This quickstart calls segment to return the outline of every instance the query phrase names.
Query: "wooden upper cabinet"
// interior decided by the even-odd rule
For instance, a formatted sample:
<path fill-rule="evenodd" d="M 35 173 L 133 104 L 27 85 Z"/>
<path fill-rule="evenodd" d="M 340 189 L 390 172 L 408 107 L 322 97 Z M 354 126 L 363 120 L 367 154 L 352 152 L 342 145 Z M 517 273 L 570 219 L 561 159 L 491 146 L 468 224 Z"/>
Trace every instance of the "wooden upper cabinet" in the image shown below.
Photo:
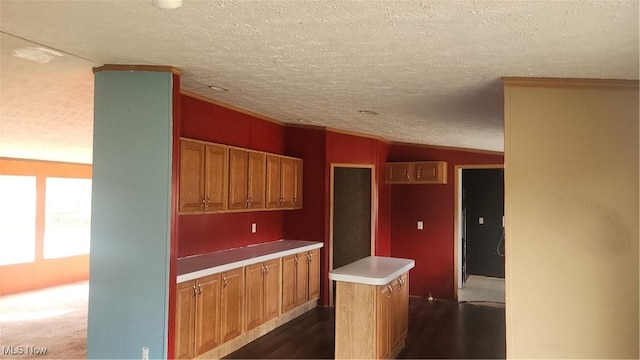
<path fill-rule="evenodd" d="M 211 145 L 189 140 L 181 140 L 180 167 L 179 206 L 179 212 L 214 212 L 226 210 L 228 150 L 225 146 Z"/>
<path fill-rule="evenodd" d="M 180 174 L 179 197 L 179 210 L 184 212 L 191 211 L 204 211 L 205 175 L 205 145 L 203 144 L 190 141 L 182 140 L 180 150 Z"/>
<path fill-rule="evenodd" d="M 206 145 L 205 168 L 205 211 L 221 211 L 226 209 L 227 203 L 227 186 L 228 177 L 227 173 L 228 165 L 228 148 L 214 145 Z"/>
<path fill-rule="evenodd" d="M 294 208 L 294 201 L 296 186 L 295 168 L 294 163 L 294 159 L 288 158 L 281 158 L 281 202 L 280 206 L 284 208 Z"/>
<path fill-rule="evenodd" d="M 265 169 L 266 161 L 265 154 L 256 152 L 232 148 L 229 152 L 229 210 L 252 209 L 261 209 L 265 208 L 265 184 L 266 180 Z"/>
<path fill-rule="evenodd" d="M 414 164 L 415 178 L 415 182 L 419 183 L 432 184 L 447 184 L 447 163 L 443 161 L 434 161 L 432 162 L 419 162 Z"/>
<path fill-rule="evenodd" d="M 302 207 L 302 160 L 274 155 L 267 155 L 267 164 L 266 168 L 267 178 L 266 188 L 267 202 L 267 208 L 274 209 L 272 208 L 293 209 Z"/>
<path fill-rule="evenodd" d="M 426 162 L 409 162 L 387 163 L 385 169 L 386 184 L 447 184 L 447 163 L 444 161 L 428 161 Z"/>
<path fill-rule="evenodd" d="M 386 183 L 407 183 L 411 181 L 411 163 L 387 163 L 385 168 L 386 178 Z"/>
<path fill-rule="evenodd" d="M 217 213 L 230 211 L 276 209 L 293 209 L 302 208 L 302 160 L 278 155 L 183 138 L 181 141 L 179 187 L 179 214 L 198 213 Z"/>
<path fill-rule="evenodd" d="M 248 209 L 261 209 L 265 208 L 265 187 L 266 177 L 265 173 L 266 169 L 266 157 L 264 153 L 253 152 L 249 151 L 248 154 L 248 189 L 247 191 L 249 199 Z"/>
<path fill-rule="evenodd" d="M 293 173 L 295 178 L 294 183 L 293 208 L 298 209 L 303 209 L 303 160 L 299 159 L 293 159 L 293 163 L 294 169 Z"/>
<path fill-rule="evenodd" d="M 248 153 L 249 152 L 233 148 L 229 150 L 229 194 L 228 199 L 229 203 L 228 207 L 230 210 L 245 209 L 248 207 L 248 190 L 247 186 L 248 182 Z"/>
<path fill-rule="evenodd" d="M 266 155 L 266 208 L 277 208 L 281 207 L 281 159 L 279 156 L 271 155 Z"/>

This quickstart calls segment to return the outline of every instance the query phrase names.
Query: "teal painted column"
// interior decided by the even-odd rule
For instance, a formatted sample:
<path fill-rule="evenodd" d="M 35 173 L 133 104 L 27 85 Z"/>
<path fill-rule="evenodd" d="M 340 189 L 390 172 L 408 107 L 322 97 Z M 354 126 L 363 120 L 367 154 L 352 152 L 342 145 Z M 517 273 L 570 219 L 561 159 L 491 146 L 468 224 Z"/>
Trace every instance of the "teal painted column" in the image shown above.
<path fill-rule="evenodd" d="M 170 233 L 172 138 L 172 76 L 171 72 L 129 71 L 100 71 L 95 74 L 93 177 L 87 359 L 140 359 L 143 347 L 149 348 L 149 358 L 167 358 Z"/>

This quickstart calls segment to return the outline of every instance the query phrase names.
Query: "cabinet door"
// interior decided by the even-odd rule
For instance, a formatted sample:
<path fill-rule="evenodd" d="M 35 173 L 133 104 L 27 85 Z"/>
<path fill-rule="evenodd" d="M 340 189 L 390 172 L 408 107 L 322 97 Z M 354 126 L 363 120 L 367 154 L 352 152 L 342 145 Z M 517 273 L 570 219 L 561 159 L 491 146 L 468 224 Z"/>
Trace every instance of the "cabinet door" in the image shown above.
<path fill-rule="evenodd" d="M 433 161 L 431 162 L 419 162 L 414 164 L 415 179 L 414 183 L 435 184 L 447 184 L 447 168 L 446 162 L 442 161 Z"/>
<path fill-rule="evenodd" d="M 296 255 L 295 254 L 283 257 L 282 262 L 282 311 L 283 313 L 296 307 Z"/>
<path fill-rule="evenodd" d="M 260 263 L 247 266 L 245 268 L 245 330 L 250 330 L 261 324 L 264 317 L 264 287 L 263 289 L 264 278 L 263 265 Z"/>
<path fill-rule="evenodd" d="M 408 330 L 409 310 L 409 272 L 401 275 L 402 282 L 399 293 L 400 300 L 399 301 L 398 319 L 399 327 L 399 335 L 402 339 L 406 338 Z"/>
<path fill-rule="evenodd" d="M 249 208 L 254 209 L 265 209 L 265 203 L 266 163 L 265 153 L 249 152 L 248 155 L 248 190 L 247 188 L 249 203 Z"/>
<path fill-rule="evenodd" d="M 311 300 L 318 299 L 320 292 L 320 249 L 316 249 L 309 252 L 309 270 L 308 299 Z"/>
<path fill-rule="evenodd" d="M 239 268 L 222 273 L 221 276 L 222 287 L 221 294 L 221 319 L 220 323 L 221 331 L 221 344 L 234 338 L 242 333 L 243 323 L 244 304 L 243 300 L 244 290 L 244 276 L 243 269 Z"/>
<path fill-rule="evenodd" d="M 411 171 L 412 168 L 411 163 L 387 163 L 385 167 L 386 183 L 408 183 L 412 180 Z"/>
<path fill-rule="evenodd" d="M 227 206 L 227 193 L 228 149 L 222 146 L 206 145 L 205 170 L 205 211 L 218 211 L 225 210 Z"/>
<path fill-rule="evenodd" d="M 266 208 L 279 208 L 281 205 L 281 158 L 277 156 L 267 155 L 266 158 Z"/>
<path fill-rule="evenodd" d="M 297 263 L 296 286 L 296 305 L 301 305 L 305 303 L 308 299 L 308 292 L 309 264 L 307 258 L 307 252 L 297 254 Z"/>
<path fill-rule="evenodd" d="M 295 181 L 294 182 L 295 185 L 293 201 L 293 207 L 299 209 L 303 208 L 303 161 L 298 159 L 294 160 L 293 159 Z"/>
<path fill-rule="evenodd" d="M 205 176 L 204 172 L 205 156 L 205 145 L 195 142 L 181 140 L 180 155 L 180 172 L 179 195 L 179 211 L 189 212 L 194 211 L 204 211 L 203 203 L 205 191 Z"/>
<path fill-rule="evenodd" d="M 294 201 L 296 186 L 296 178 L 295 173 L 294 160 L 289 158 L 282 158 L 281 161 L 281 207 L 286 208 L 294 208 Z"/>
<path fill-rule="evenodd" d="M 393 293 L 393 289 L 391 285 L 385 285 L 381 286 L 378 286 L 377 301 L 376 326 L 377 358 L 380 359 L 389 358 L 391 349 L 390 350 L 391 320 L 391 305 Z"/>
<path fill-rule="evenodd" d="M 177 284 L 176 291 L 176 307 L 175 330 L 175 344 L 174 357 L 178 359 L 191 359 L 194 355 L 194 337 L 195 315 L 195 304 L 196 288 L 195 281 L 190 281 Z"/>
<path fill-rule="evenodd" d="M 228 207 L 230 210 L 245 209 L 249 206 L 247 202 L 248 198 L 247 188 L 248 178 L 248 153 L 245 151 L 237 149 L 229 149 L 229 182 Z"/>
<path fill-rule="evenodd" d="M 264 285 L 264 317 L 263 322 L 276 318 L 280 313 L 280 293 L 281 295 L 280 286 L 281 281 L 280 266 L 280 259 L 274 259 L 264 263 L 265 268 Z"/>
<path fill-rule="evenodd" d="M 210 275 L 197 280 L 196 314 L 195 325 L 195 355 L 198 356 L 212 349 L 220 344 L 220 291 L 221 287 L 220 280 L 220 274 Z"/>

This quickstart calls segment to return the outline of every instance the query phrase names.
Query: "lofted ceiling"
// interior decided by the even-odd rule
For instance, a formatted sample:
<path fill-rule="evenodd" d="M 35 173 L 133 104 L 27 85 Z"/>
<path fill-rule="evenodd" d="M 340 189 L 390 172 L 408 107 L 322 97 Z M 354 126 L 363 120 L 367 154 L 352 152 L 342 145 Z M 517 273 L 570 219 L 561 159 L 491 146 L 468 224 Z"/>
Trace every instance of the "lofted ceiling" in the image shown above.
<path fill-rule="evenodd" d="M 0 61 L 0 156 L 91 163 L 93 87 L 92 67 L 107 64 L 139 64 L 170 65 L 182 69 L 182 89 L 286 123 L 322 126 L 381 137 L 391 141 L 497 151 L 503 151 L 502 76 L 639 79 L 639 1 L 295 1 L 273 0 L 183 1 L 183 6 L 172 11 L 153 7 L 151 0 L 123 1 L 0 1 L 1 56 Z M 16 52 L 34 51 L 38 57 L 32 60 L 16 57 Z M 212 84 L 228 91 L 210 90 Z M 360 113 L 364 109 L 378 114 Z"/>

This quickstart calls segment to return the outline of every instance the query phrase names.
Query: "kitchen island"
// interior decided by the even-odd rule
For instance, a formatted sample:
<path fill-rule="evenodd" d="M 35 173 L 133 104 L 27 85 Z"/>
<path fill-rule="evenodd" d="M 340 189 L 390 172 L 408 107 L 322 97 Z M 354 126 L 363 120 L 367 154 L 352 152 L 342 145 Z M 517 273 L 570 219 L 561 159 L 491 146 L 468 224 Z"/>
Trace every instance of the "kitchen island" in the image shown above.
<path fill-rule="evenodd" d="M 354 358 L 394 358 L 404 346 L 408 327 L 408 300 L 409 270 L 415 266 L 415 261 L 410 259 L 370 256 L 331 271 L 328 278 L 336 282 L 335 358 L 339 359 Z"/>

